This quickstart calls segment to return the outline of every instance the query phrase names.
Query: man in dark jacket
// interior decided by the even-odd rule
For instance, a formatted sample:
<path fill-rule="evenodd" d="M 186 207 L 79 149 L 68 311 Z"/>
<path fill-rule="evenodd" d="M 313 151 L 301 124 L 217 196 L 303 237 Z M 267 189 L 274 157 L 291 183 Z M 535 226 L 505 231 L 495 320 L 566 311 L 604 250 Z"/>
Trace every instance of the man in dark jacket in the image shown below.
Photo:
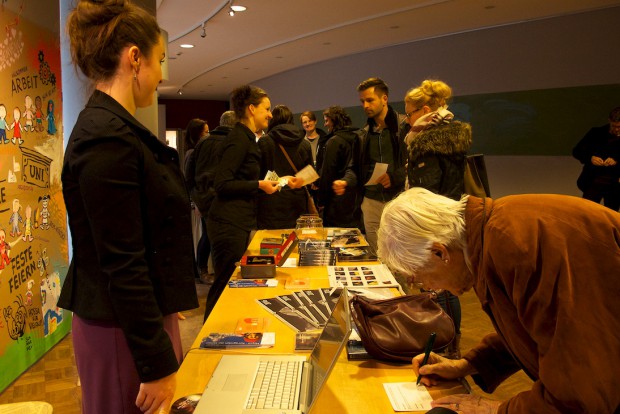
<path fill-rule="evenodd" d="M 377 246 L 377 233 L 384 204 L 391 200 L 404 190 L 406 173 L 405 168 L 405 146 L 401 137 L 400 129 L 405 125 L 405 118 L 388 105 L 388 98 L 389 90 L 387 84 L 379 78 L 369 78 L 361 83 L 357 88 L 363 108 L 368 117 L 367 125 L 364 127 L 360 142 L 360 149 L 353 159 L 344 179 L 334 181 L 333 190 L 338 195 L 342 195 L 348 185 L 358 185 L 363 198 L 361 206 L 366 236 L 369 243 L 374 250 Z M 387 171 L 372 182 L 368 183 L 378 163 L 387 165 Z"/>
<path fill-rule="evenodd" d="M 606 207 L 619 211 L 620 205 L 620 106 L 610 112 L 608 125 L 592 128 L 580 141 L 573 150 L 573 156 L 583 164 L 583 169 L 577 181 L 578 188 L 583 191 L 583 198 L 599 203 L 602 199 Z"/>
<path fill-rule="evenodd" d="M 214 183 L 215 171 L 220 159 L 222 144 L 236 122 L 234 111 L 225 111 L 220 118 L 220 125 L 210 132 L 208 137 L 199 141 L 195 148 L 189 163 L 188 169 L 190 173 L 188 177 L 188 185 L 192 200 L 200 212 L 201 216 L 202 233 L 203 235 L 197 250 L 203 253 L 204 263 L 199 263 L 201 281 L 207 279 L 208 271 L 208 267 L 207 263 L 210 253 L 210 243 L 207 235 L 206 222 L 211 205 L 215 197 Z"/>

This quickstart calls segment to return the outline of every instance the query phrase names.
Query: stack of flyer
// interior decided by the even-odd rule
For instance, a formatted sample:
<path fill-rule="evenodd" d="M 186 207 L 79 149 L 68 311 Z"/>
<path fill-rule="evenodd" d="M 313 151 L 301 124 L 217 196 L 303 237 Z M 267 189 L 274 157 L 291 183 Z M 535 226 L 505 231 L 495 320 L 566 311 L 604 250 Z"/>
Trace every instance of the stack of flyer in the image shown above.
<path fill-rule="evenodd" d="M 312 289 L 296 291 L 290 294 L 264 299 L 258 299 L 258 302 L 269 312 L 297 332 L 305 332 L 315 330 L 325 325 L 339 297 L 330 295 L 330 288 L 323 289 Z"/>

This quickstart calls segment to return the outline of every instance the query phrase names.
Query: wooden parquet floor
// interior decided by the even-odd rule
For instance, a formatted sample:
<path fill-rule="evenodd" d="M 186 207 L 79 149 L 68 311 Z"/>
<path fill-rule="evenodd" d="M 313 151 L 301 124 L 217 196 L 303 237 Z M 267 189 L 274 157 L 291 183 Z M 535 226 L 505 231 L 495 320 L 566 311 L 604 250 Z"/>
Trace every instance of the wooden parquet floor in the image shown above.
<path fill-rule="evenodd" d="M 47 401 L 54 407 L 54 414 L 81 414 L 81 390 L 78 384 L 78 378 L 74 358 L 70 333 L 0 395 L 0 404 L 30 401 Z M 479 339 L 493 330 L 492 326 L 487 316 L 482 311 L 475 295 L 470 292 L 461 297 L 461 302 L 463 311 L 461 348 L 464 353 L 473 346 L 477 344 Z M 206 285 L 197 285 L 198 294 L 200 299 L 200 308 L 183 313 L 187 320 L 180 321 L 181 333 L 184 350 L 188 350 L 199 330 L 202 325 L 206 292 Z M 503 400 L 519 392 L 529 389 L 532 383 L 523 372 L 519 372 L 501 385 L 495 393 L 486 396 L 494 399 Z M 474 392 L 482 393 L 470 380 Z"/>

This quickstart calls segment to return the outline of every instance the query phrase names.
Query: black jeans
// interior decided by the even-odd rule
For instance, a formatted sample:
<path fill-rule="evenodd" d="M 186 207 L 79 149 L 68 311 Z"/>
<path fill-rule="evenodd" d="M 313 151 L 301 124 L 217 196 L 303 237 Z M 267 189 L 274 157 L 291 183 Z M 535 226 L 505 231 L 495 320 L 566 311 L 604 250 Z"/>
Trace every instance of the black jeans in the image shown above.
<path fill-rule="evenodd" d="M 215 280 L 208 293 L 207 298 L 204 320 L 206 321 L 208 317 L 226 286 L 236 267 L 236 263 L 241 259 L 247 248 L 250 231 L 244 230 L 231 224 L 210 220 L 207 221 L 207 229 L 208 235 L 211 245 L 211 252 L 215 275 Z"/>
<path fill-rule="evenodd" d="M 620 206 L 620 183 L 603 184 L 594 182 L 583 192 L 583 198 L 599 203 L 603 200 L 604 206 L 619 212 Z"/>
<path fill-rule="evenodd" d="M 201 237 L 197 245 L 197 262 L 199 273 L 208 273 L 208 262 L 211 251 L 210 243 L 209 238 L 207 232 L 206 221 L 206 217 L 201 217 L 201 221 L 202 233 Z"/>

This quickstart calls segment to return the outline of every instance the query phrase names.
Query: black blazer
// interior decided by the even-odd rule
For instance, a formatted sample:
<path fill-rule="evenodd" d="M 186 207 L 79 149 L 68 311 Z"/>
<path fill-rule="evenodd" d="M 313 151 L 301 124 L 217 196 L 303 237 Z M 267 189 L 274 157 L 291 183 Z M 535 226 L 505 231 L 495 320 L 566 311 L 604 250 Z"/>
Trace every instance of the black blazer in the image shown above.
<path fill-rule="evenodd" d="M 248 127 L 238 121 L 227 137 L 221 148 L 221 156 L 215 173 L 214 184 L 216 195 L 209 211 L 208 219 L 235 226 L 249 232 L 256 228 L 256 198 L 259 192 L 258 185 L 260 170 L 260 154 L 255 135 Z"/>
<path fill-rule="evenodd" d="M 67 145 L 62 172 L 63 195 L 67 208 L 73 248 L 73 257 L 57 305 L 72 311 L 80 317 L 88 320 L 116 322 L 122 328 L 134 358 L 142 382 L 161 378 L 178 370 L 178 364 L 169 338 L 163 328 L 163 316 L 198 306 L 194 280 L 197 270 L 194 262 L 189 199 L 179 164 L 178 153 L 161 142 L 110 96 L 96 90 L 77 120 Z"/>

